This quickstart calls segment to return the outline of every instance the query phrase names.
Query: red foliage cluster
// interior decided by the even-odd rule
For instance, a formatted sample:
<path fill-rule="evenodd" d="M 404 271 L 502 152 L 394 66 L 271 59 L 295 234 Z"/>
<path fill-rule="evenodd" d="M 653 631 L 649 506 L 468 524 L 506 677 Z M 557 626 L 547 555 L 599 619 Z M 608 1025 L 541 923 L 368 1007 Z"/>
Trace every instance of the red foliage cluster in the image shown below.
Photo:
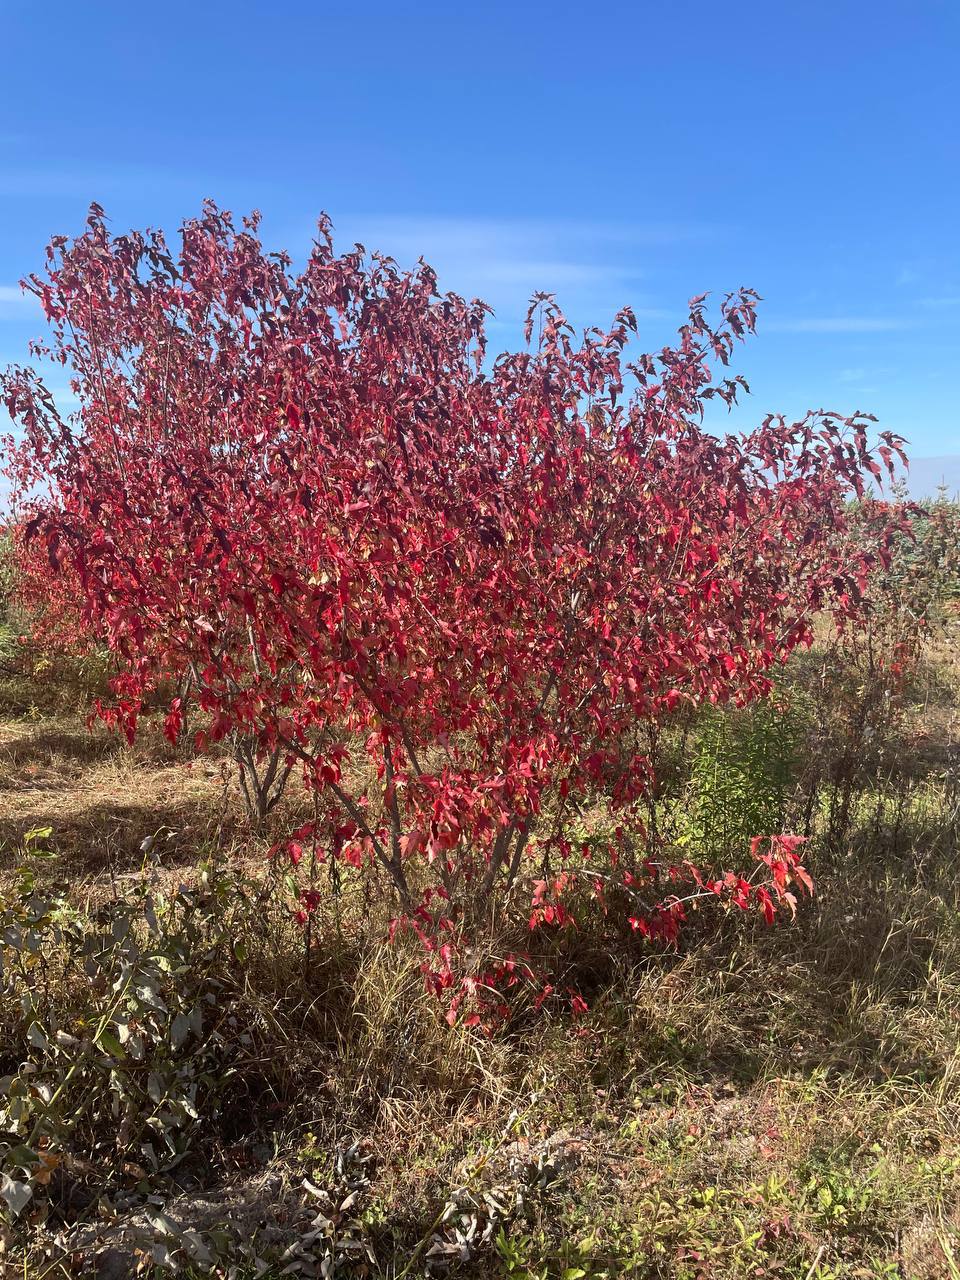
<path fill-rule="evenodd" d="M 261 247 L 253 218 L 240 227 L 211 205 L 184 226 L 176 258 L 159 233 L 112 237 L 97 206 L 82 237 L 51 243 L 46 277 L 29 280 L 53 328 L 48 354 L 70 369 L 81 410 L 65 420 L 33 372 L 9 369 L 2 393 L 23 434 L 10 456 L 21 494 L 43 490 L 22 512 L 21 536 L 43 588 L 68 594 L 85 629 L 116 655 L 115 703 L 100 712 L 132 737 L 145 707 L 163 699 L 171 739 L 189 724 L 198 748 L 229 737 L 257 787 L 301 767 L 306 785 L 327 798 L 318 855 L 381 868 L 391 879 L 402 913 L 443 961 L 430 980 L 450 987 L 457 931 L 551 851 L 572 856 L 566 830 L 581 806 L 602 799 L 642 847 L 636 804 L 651 780 L 643 729 L 701 701 L 747 703 L 769 691 L 769 669 L 810 637 L 816 611 L 850 615 L 889 542 L 884 530 L 851 548 L 845 504 L 880 467 L 867 448 L 868 419 L 820 413 L 792 423 L 770 416 L 751 434 L 718 438 L 700 425 L 709 398 L 734 402 L 741 379 L 711 376 L 754 325 L 754 293 L 728 296 L 713 324 L 698 297 L 674 347 L 627 362 L 635 321 L 629 310 L 578 340 L 549 296 L 533 300 L 524 350 L 485 361 L 484 305 L 439 292 L 427 265 L 407 273 L 383 256 L 334 252 L 325 220 L 303 271 Z M 771 911 L 798 874 L 794 850 L 781 847 L 765 886 L 703 872 L 697 889 Z M 634 915 L 638 928 L 667 935 L 683 913 L 673 900 Z M 629 875 L 657 888 L 688 874 L 647 859 Z M 603 873 L 633 893 L 616 857 Z M 557 923 L 557 909 L 540 896 L 538 921 Z M 878 451 L 887 465 L 900 440 L 885 434 Z"/>

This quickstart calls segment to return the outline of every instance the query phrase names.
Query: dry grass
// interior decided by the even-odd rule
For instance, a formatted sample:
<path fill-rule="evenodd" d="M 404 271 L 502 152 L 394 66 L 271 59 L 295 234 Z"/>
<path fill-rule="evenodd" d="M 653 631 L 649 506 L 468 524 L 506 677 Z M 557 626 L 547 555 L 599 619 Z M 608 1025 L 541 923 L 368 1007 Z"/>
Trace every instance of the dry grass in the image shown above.
<path fill-rule="evenodd" d="M 50 827 L 56 832 L 56 846 L 65 866 L 82 877 L 96 878 L 137 868 L 143 863 L 141 845 L 146 837 L 162 829 L 173 837 L 162 844 L 171 865 L 190 863 L 197 849 L 218 826 L 235 827 L 242 820 L 238 800 L 217 763 L 181 760 L 160 740 L 148 738 L 132 748 L 105 730 L 87 730 L 77 719 L 52 718 L 0 724 L 0 867 L 10 864 L 18 842 L 28 830 Z"/>
<path fill-rule="evenodd" d="M 547 1008 L 489 1036 L 445 1025 L 439 1005 L 425 994 L 413 949 L 387 943 L 361 885 L 349 879 L 317 912 L 309 958 L 276 889 L 266 893 L 265 837 L 252 837 L 217 764 L 190 764 L 157 741 L 127 748 L 62 716 L 0 726 L 0 875 L 8 887 L 25 831 L 52 826 L 58 858 L 49 866 L 77 898 L 110 898 L 139 883 L 145 837 L 163 831 L 146 874 L 164 887 L 194 880 L 197 860 L 212 857 L 224 884 L 242 886 L 229 909 L 243 945 L 205 955 L 229 1044 L 222 1090 L 211 1086 L 189 1156 L 170 1171 L 157 1173 L 124 1156 L 92 1112 L 71 1133 L 43 1223 L 10 1240 L 10 1276 L 69 1276 L 150 1273 L 146 1239 L 174 1250 L 188 1228 L 222 1253 L 213 1274 L 262 1275 L 317 1274 L 328 1256 L 335 1275 L 421 1276 L 448 1245 L 450 1275 L 576 1280 L 622 1276 L 684 1280 L 760 1277 L 956 1280 L 960 1255 L 960 889 L 956 875 L 960 725 L 956 696 L 960 659 L 956 626 L 917 685 L 902 745 L 903 769 L 858 792 L 850 844 L 815 860 L 819 894 L 792 926 L 773 932 L 743 921 L 693 929 L 678 954 L 599 956 L 586 936 L 565 956 L 571 978 L 590 998 L 583 1018 Z M 141 1218 L 146 1196 L 155 1196 L 182 1234 L 165 1237 Z M 11 1059 L 25 1052 L 23 1018 L 12 1008 L 2 1020 Z M 333 1224 L 321 1241 L 311 1236 L 319 1205 Z"/>

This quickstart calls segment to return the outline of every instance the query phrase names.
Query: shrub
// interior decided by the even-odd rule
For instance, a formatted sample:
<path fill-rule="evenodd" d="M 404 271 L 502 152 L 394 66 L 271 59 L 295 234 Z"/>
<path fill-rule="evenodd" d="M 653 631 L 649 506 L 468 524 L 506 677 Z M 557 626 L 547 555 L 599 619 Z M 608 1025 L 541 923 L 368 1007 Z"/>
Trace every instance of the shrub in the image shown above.
<path fill-rule="evenodd" d="M 294 768 L 317 797 L 317 816 L 284 846 L 292 862 L 332 859 L 379 869 L 391 885 L 403 917 L 431 949 L 430 982 L 465 994 L 517 979 L 513 970 L 456 978 L 455 956 L 482 916 L 502 910 L 521 871 L 561 860 L 569 877 L 579 868 L 567 831 L 584 805 L 603 802 L 622 816 L 604 864 L 579 865 L 593 883 L 614 878 L 631 899 L 636 927 L 670 937 L 683 913 L 681 885 L 704 885 L 770 913 L 791 878 L 796 850 L 781 847 L 769 881 L 693 873 L 644 848 L 641 802 L 652 781 L 646 730 L 702 703 L 746 705 L 771 689 L 770 670 L 810 636 L 816 611 L 851 617 L 901 518 L 883 508 L 852 543 L 847 500 L 882 469 L 867 448 L 868 420 L 820 413 L 792 423 L 771 416 L 746 436 L 714 437 L 699 424 L 710 398 L 733 404 L 743 379 L 711 374 L 754 327 L 756 294 L 729 295 L 712 324 L 698 297 L 674 347 L 627 361 L 635 321 L 629 309 L 578 340 L 551 297 L 534 297 L 523 349 L 485 363 L 484 304 L 440 294 L 430 267 L 403 272 L 387 257 L 334 253 L 325 220 L 304 271 L 260 246 L 253 217 L 240 228 L 212 205 L 184 226 L 176 260 L 159 233 L 112 237 L 96 205 L 83 236 L 50 244 L 47 277 L 29 280 L 52 325 L 51 354 L 71 369 L 81 410 L 65 421 L 35 373 L 13 368 L 2 382 L 5 399 L 24 436 L 10 458 L 20 493 L 46 492 L 23 505 L 19 537 L 38 589 L 71 606 L 51 622 L 107 644 L 117 668 L 113 700 L 98 712 L 133 738 L 142 714 L 163 702 L 167 736 L 233 742 L 252 806 L 264 815 Z M 884 433 L 878 451 L 888 468 L 900 440 Z M 541 924 L 566 919 L 540 892 Z"/>
<path fill-rule="evenodd" d="M 801 711 L 781 700 L 772 699 L 738 712 L 724 713 L 710 707 L 702 713 L 695 745 L 689 799 L 690 806 L 685 835 L 696 856 L 715 861 L 747 845 L 755 832 L 782 832 L 805 729 Z"/>
<path fill-rule="evenodd" d="M 201 871 L 193 882 L 166 891 L 149 876 L 130 885 L 123 895 L 88 908 L 75 905 L 51 875 L 52 854 L 46 851 L 47 829 L 28 832 L 11 886 L 0 897 L 0 990 L 3 996 L 5 1035 L 0 1061 L 0 1194 L 15 1217 L 38 1187 L 44 1187 L 82 1133 L 108 1170 L 132 1158 L 149 1173 L 176 1167 L 190 1149 L 200 1127 L 201 1115 L 231 1086 L 233 1062 L 244 1053 L 244 1036 L 237 1034 L 229 976 L 238 943 L 232 921 L 246 889 L 238 877 Z M 107 1139 L 102 1124 L 107 1115 L 112 1118 Z"/>
<path fill-rule="evenodd" d="M 806 664 L 795 674 L 794 688 L 805 690 L 805 699 L 813 714 L 814 729 L 803 771 L 806 796 L 805 830 L 811 829 L 815 808 L 822 802 L 827 806 L 829 843 L 838 853 L 845 849 L 851 829 L 857 793 L 877 787 L 878 779 L 906 781 L 918 762 L 903 748 L 931 640 L 942 639 L 956 593 L 960 558 L 960 510 L 944 499 L 912 509 L 910 525 L 895 536 L 888 569 L 872 576 L 867 586 L 864 610 L 857 626 L 824 631 L 816 665 Z M 850 512 L 855 532 L 862 525 L 866 541 L 883 505 L 868 499 Z"/>

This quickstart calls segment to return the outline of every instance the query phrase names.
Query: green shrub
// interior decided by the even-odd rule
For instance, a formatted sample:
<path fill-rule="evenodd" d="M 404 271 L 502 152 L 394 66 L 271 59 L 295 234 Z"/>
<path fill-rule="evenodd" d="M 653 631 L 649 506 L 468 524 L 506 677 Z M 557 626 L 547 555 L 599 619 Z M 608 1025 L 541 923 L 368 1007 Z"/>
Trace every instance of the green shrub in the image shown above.
<path fill-rule="evenodd" d="M 711 860 L 719 860 L 731 852 L 742 852 L 753 836 L 782 832 L 804 734 L 804 718 L 801 707 L 772 700 L 747 709 L 730 711 L 707 707 L 701 714 L 694 743 L 688 802 L 686 810 L 684 840 Z"/>
<path fill-rule="evenodd" d="M 49 888 L 54 855 L 46 850 L 49 829 L 28 832 L 12 887 L 0 897 L 0 996 L 4 1008 L 0 1055 L 0 1193 L 12 1218 L 24 1209 L 38 1186 L 44 1186 L 77 1137 L 86 1150 L 99 1150 L 106 1167 L 133 1159 L 149 1173 L 170 1169 L 186 1156 L 201 1126 L 201 1117 L 231 1083 L 234 1062 L 248 1041 L 234 1016 L 235 993 L 229 977 L 239 945 L 233 914 L 246 895 L 236 876 L 201 869 L 192 885 L 165 890 L 149 874 L 135 880 L 123 895 L 86 908 L 71 904 L 64 892 Z M 104 1145 L 104 1119 L 108 1116 L 113 1146 Z"/>

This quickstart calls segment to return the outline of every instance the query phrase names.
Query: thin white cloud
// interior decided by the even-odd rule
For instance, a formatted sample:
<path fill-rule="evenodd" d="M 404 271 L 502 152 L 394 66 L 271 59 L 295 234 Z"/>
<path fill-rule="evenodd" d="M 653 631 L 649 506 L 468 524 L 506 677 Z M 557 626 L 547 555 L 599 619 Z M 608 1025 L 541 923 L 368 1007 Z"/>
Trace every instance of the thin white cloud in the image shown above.
<path fill-rule="evenodd" d="M 926 297 L 918 299 L 918 305 L 925 308 L 932 309 L 948 308 L 960 306 L 960 293 L 947 295 L 930 297 Z"/>
<path fill-rule="evenodd" d="M 22 291 L 20 285 L 0 284 L 0 318 L 4 318 L 39 311 L 39 302 L 34 295 Z"/>
<path fill-rule="evenodd" d="M 863 383 L 881 381 L 899 372 L 894 366 L 874 366 L 872 367 L 849 367 L 841 369 L 837 375 L 837 382 L 853 386 L 859 390 L 875 390 L 872 386 L 868 389 Z"/>
<path fill-rule="evenodd" d="M 911 323 L 908 319 L 896 317 L 836 316 L 808 317 L 789 319 L 772 319 L 764 323 L 763 327 L 770 331 L 792 333 L 871 333 L 903 330 L 911 327 Z"/>
<path fill-rule="evenodd" d="M 94 200 L 105 203 L 107 197 L 132 193 L 136 195 L 149 191 L 177 192 L 198 199 L 207 192 L 220 189 L 222 180 L 206 173 L 175 168 L 159 168 L 137 164 L 113 164 L 103 167 L 78 169 L 54 166 L 45 168 L 23 167 L 8 163 L 0 167 L 0 195 L 15 198 L 61 197 L 76 198 L 88 203 Z"/>
<path fill-rule="evenodd" d="M 576 288 L 609 282 L 616 282 L 624 279 L 624 272 L 612 266 L 554 259 L 494 257 L 482 262 L 472 259 L 457 264 L 461 268 L 481 276 L 492 284 L 512 287 L 520 283 L 530 284 L 535 281 L 550 282 L 546 287 L 558 289 L 567 286 Z"/>
<path fill-rule="evenodd" d="M 534 245 L 574 245 L 594 249 L 613 246 L 658 247 L 712 238 L 719 229 L 711 225 L 688 223 L 624 223 L 516 218 L 394 215 L 367 215 L 360 213 L 334 218 L 337 237 L 348 236 L 396 257 L 449 252 L 491 248 L 525 253 Z"/>
<path fill-rule="evenodd" d="M 334 217 L 335 241 L 340 247 L 356 242 L 394 257 L 403 268 L 413 265 L 421 256 L 437 270 L 440 288 L 484 298 L 501 314 L 522 312 L 530 295 L 537 291 L 556 292 L 562 305 L 594 311 L 631 303 L 640 317 L 661 319 L 671 315 L 638 289 L 652 255 L 668 246 L 712 237 L 718 229 L 706 225 L 657 223 L 635 224 L 504 218 L 353 214 Z"/>

